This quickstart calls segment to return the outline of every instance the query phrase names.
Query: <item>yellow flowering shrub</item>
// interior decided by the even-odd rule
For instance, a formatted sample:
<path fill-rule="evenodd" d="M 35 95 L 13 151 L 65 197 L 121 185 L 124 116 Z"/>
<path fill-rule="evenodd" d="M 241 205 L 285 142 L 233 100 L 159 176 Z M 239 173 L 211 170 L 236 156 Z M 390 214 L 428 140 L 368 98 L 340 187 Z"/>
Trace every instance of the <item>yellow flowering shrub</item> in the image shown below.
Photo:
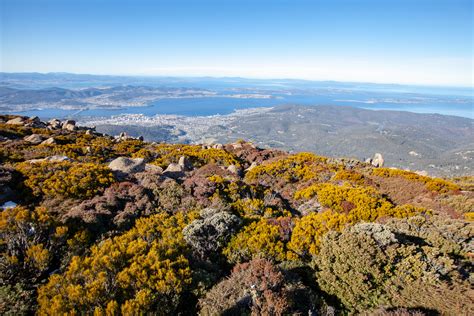
<path fill-rule="evenodd" d="M 158 157 L 151 163 L 164 167 L 165 167 L 171 163 L 177 163 L 181 156 L 185 156 L 192 162 L 195 167 L 199 167 L 206 164 L 213 163 L 227 166 L 232 165 L 240 166 L 240 163 L 237 157 L 223 149 L 217 149 L 213 148 L 205 149 L 198 145 L 168 144 L 160 144 L 153 146 L 153 149 L 149 149 L 152 153 L 148 153 L 145 151 L 137 152 L 133 157 L 144 158 L 153 154 Z M 143 156 L 138 155 L 141 152 Z"/>
<path fill-rule="evenodd" d="M 25 186 L 29 188 L 35 196 L 44 195 L 68 197 L 73 198 L 89 198 L 99 193 L 105 188 L 109 186 L 115 181 L 111 170 L 104 166 L 91 163 L 82 163 L 58 162 L 52 163 L 48 162 L 32 163 L 25 162 L 17 165 L 17 169 L 27 178 L 24 182 Z"/>
<path fill-rule="evenodd" d="M 0 214 L 0 247 L 1 257 L 4 259 L 0 268 L 0 279 L 4 279 L 32 282 L 41 278 L 48 269 L 53 256 L 58 255 L 61 245 L 64 245 L 67 237 L 67 229 L 57 224 L 48 214 L 44 207 L 37 207 L 32 211 L 18 205 L 17 207 L 5 209 Z"/>
<path fill-rule="evenodd" d="M 256 257 L 262 257 L 277 261 L 282 261 L 293 258 L 292 254 L 287 251 L 286 242 L 279 226 L 277 223 L 272 223 L 265 219 L 260 220 L 252 223 L 244 228 L 243 230 L 233 237 L 223 252 L 230 262 L 235 263 L 248 261 Z"/>
<path fill-rule="evenodd" d="M 408 205 L 395 206 L 384 198 L 378 191 L 371 187 L 354 187 L 346 183 L 342 187 L 328 183 L 323 184 L 316 184 L 296 192 L 295 198 L 300 199 L 302 198 L 309 199 L 317 195 L 318 201 L 324 206 L 331 209 L 321 213 L 313 213 L 306 216 L 297 221 L 294 229 L 289 247 L 299 255 L 305 257 L 317 255 L 321 239 L 325 234 L 331 230 L 339 231 L 346 225 L 351 225 L 362 221 L 369 222 L 373 222 L 382 217 L 394 217 L 401 218 L 413 216 L 419 214 L 429 214 L 430 212 L 425 208 Z"/>
<path fill-rule="evenodd" d="M 321 213 L 312 213 L 297 220 L 291 236 L 291 240 L 288 244 L 288 248 L 303 258 L 311 256 L 317 255 L 322 237 L 328 232 L 332 230 L 341 231 L 350 220 L 347 215 L 328 210 Z"/>
<path fill-rule="evenodd" d="M 181 231 L 186 224 L 190 221 L 191 217 L 180 213 L 173 216 L 165 214 L 158 214 L 150 217 L 137 220 L 135 227 L 129 231 L 112 239 L 108 239 L 92 247 L 90 255 L 82 258 L 77 256 L 73 258 L 64 273 L 52 275 L 47 283 L 38 290 L 39 315 L 77 314 L 82 313 L 104 315 L 119 311 L 123 314 L 130 314 L 153 313 L 165 315 L 173 312 L 179 301 L 180 295 L 191 282 L 191 273 L 188 261 L 184 256 L 187 250 Z"/>
<path fill-rule="evenodd" d="M 432 213 L 431 211 L 423 207 L 417 207 L 410 204 L 406 204 L 402 205 L 398 205 L 388 211 L 385 215 L 388 216 L 398 218 L 404 218 L 411 217 L 417 215 L 424 214 L 431 215 Z"/>
<path fill-rule="evenodd" d="M 117 143 L 113 145 L 113 149 L 116 155 L 123 156 L 128 156 L 133 154 L 137 152 L 142 149 L 145 145 L 145 144 L 147 144 L 142 141 L 135 139 L 132 139 L 128 140 L 124 140 Z"/>
<path fill-rule="evenodd" d="M 309 180 L 316 177 L 319 172 L 325 171 L 330 167 L 327 163 L 327 158 L 318 156 L 310 153 L 299 153 L 297 154 L 288 156 L 269 163 L 265 163 L 254 168 L 248 171 L 245 178 L 250 181 L 254 181 L 263 176 L 281 177 L 288 182 L 295 182 L 303 180 Z"/>
<path fill-rule="evenodd" d="M 372 175 L 382 177 L 400 177 L 404 178 L 408 180 L 416 181 L 424 183 L 427 189 L 431 191 L 442 193 L 446 193 L 452 191 L 458 191 L 460 190 L 459 186 L 449 181 L 443 179 L 437 178 L 433 178 L 425 176 L 419 175 L 415 173 L 398 169 L 380 168 L 376 168 L 372 170 Z"/>
<path fill-rule="evenodd" d="M 334 175 L 333 180 L 342 180 L 351 182 L 358 185 L 363 185 L 365 182 L 365 177 L 361 174 L 355 171 L 351 170 L 340 170 Z"/>
<path fill-rule="evenodd" d="M 258 219 L 262 217 L 267 218 L 283 216 L 291 216 L 291 213 L 288 211 L 266 206 L 262 199 L 254 198 L 245 198 L 243 199 L 239 199 L 232 204 L 232 209 L 237 211 L 242 217 L 252 219 Z"/>
<path fill-rule="evenodd" d="M 43 191 L 45 194 L 76 198 L 89 198 L 94 196 L 99 193 L 105 188 L 111 185 L 115 181 L 111 170 L 104 166 L 90 163 L 83 163 L 81 164 L 75 164 L 67 171 L 62 170 L 54 173 L 54 175 L 45 181 Z"/>
<path fill-rule="evenodd" d="M 362 220 L 369 221 L 373 221 L 379 217 L 384 215 L 388 215 L 390 211 L 394 206 L 388 201 L 375 189 L 371 187 L 353 187 L 347 184 L 339 186 L 328 183 L 316 184 L 295 192 L 295 198 L 299 199 L 303 198 L 308 199 L 317 195 L 319 203 L 324 206 L 338 212 L 343 212 L 347 214 L 350 220 L 354 222 Z"/>
<path fill-rule="evenodd" d="M 50 259 L 50 255 L 48 250 L 44 248 L 43 244 L 39 243 L 41 244 L 35 244 L 29 247 L 26 252 L 26 261 L 37 269 L 40 270 L 46 270 L 47 267 Z"/>
<path fill-rule="evenodd" d="M 216 189 L 211 199 L 216 198 L 221 198 L 227 201 L 235 201 L 239 199 L 241 195 L 241 192 L 245 191 L 249 189 L 245 184 L 239 183 L 233 180 L 225 178 L 218 175 L 214 175 L 207 178 L 208 180 L 212 182 L 216 185 Z"/>
<path fill-rule="evenodd" d="M 468 213 L 464 213 L 464 218 L 468 221 L 474 221 L 474 212 L 466 212 Z"/>

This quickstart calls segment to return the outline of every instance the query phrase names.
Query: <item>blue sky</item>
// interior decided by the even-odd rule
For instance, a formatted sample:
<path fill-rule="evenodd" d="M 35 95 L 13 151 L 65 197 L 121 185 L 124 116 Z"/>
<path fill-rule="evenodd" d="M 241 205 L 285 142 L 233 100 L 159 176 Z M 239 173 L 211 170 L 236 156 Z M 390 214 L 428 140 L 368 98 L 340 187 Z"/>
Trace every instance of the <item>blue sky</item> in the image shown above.
<path fill-rule="evenodd" d="M 3 72 L 66 72 L 108 74 L 218 76 L 235 76 L 265 78 L 300 78 L 305 79 L 473 86 L 473 9 L 471 0 L 354 0 L 272 1 L 258 0 L 248 1 L 226 0 L 214 1 L 68 0 L 0 0 L 1 19 L 0 42 L 1 46 L 0 67 Z"/>

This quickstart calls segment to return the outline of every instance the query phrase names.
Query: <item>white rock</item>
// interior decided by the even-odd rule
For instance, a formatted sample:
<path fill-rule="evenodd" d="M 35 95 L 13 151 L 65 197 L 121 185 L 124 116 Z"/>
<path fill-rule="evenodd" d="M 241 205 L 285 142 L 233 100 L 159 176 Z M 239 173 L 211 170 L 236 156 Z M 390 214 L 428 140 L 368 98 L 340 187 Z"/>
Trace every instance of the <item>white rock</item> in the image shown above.
<path fill-rule="evenodd" d="M 77 123 L 73 120 L 67 120 L 62 123 L 62 129 L 66 130 L 73 131 L 77 129 L 77 128 L 75 124 Z"/>
<path fill-rule="evenodd" d="M 231 173 L 236 174 L 236 175 L 240 173 L 239 167 L 238 169 L 237 166 L 236 166 L 232 164 L 233 165 L 229 165 L 227 168 L 227 172 L 228 171 Z"/>
<path fill-rule="evenodd" d="M 56 142 L 54 138 L 52 137 L 51 137 L 47 139 L 42 142 L 41 143 L 41 144 L 46 145 L 56 144 Z"/>
<path fill-rule="evenodd" d="M 32 144 L 40 144 L 45 139 L 40 135 L 36 134 L 32 134 L 30 135 L 23 138 L 23 139 L 28 142 Z"/>
<path fill-rule="evenodd" d="M 383 167 L 384 163 L 384 160 L 382 154 L 378 153 L 377 152 L 374 156 L 374 157 L 371 162 L 374 167 Z"/>
<path fill-rule="evenodd" d="M 57 119 L 50 119 L 52 120 L 48 121 L 48 127 L 52 129 L 60 129 L 61 127 L 61 121 Z"/>
<path fill-rule="evenodd" d="M 170 163 L 166 169 L 165 169 L 164 173 L 171 172 L 183 172 L 184 170 L 183 166 L 180 165 L 175 163 Z"/>
<path fill-rule="evenodd" d="M 6 122 L 6 124 L 11 125 L 24 125 L 25 121 L 25 119 L 21 117 L 17 117 L 15 118 L 10 120 Z"/>
<path fill-rule="evenodd" d="M 258 166 L 257 162 L 254 161 L 247 169 L 245 169 L 246 172 L 249 171 Z"/>
<path fill-rule="evenodd" d="M 179 158 L 178 165 L 180 165 L 184 171 L 192 170 L 193 168 L 192 164 L 191 163 L 187 157 L 183 156 L 182 156 Z"/>

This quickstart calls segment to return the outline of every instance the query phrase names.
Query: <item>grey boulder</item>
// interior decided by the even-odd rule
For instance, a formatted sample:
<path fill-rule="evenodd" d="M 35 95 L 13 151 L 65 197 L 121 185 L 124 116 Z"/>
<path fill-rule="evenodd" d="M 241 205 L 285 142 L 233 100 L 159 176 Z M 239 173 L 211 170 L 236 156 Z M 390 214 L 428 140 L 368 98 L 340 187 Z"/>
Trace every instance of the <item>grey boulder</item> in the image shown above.
<path fill-rule="evenodd" d="M 145 163 L 144 159 L 140 158 L 119 157 L 110 162 L 108 166 L 111 170 L 116 171 L 117 171 L 128 174 L 141 172 L 145 170 Z"/>

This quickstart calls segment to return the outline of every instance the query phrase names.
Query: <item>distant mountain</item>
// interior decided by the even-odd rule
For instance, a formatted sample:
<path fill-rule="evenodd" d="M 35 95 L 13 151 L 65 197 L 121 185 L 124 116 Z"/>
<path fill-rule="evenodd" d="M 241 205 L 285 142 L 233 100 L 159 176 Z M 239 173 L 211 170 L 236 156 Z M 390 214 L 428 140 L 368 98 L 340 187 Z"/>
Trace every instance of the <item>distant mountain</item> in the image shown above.
<path fill-rule="evenodd" d="M 126 85 L 119 85 L 111 87 L 93 87 L 69 89 L 58 87 L 35 89 L 21 89 L 9 87 L 0 87 L 0 106 L 3 106 L 11 111 L 21 111 L 30 110 L 38 108 L 47 108 L 56 109 L 69 108 L 76 105 L 76 109 L 80 109 L 86 106 L 93 108 L 116 106 L 114 107 L 144 105 L 156 99 L 171 97 L 181 97 L 194 96 L 198 94 L 209 94 L 207 90 L 201 89 L 167 88 Z"/>
<path fill-rule="evenodd" d="M 314 89 L 341 89 L 359 91 L 363 91 L 407 93 L 418 93 L 438 95 L 455 95 L 473 97 L 472 87 L 454 87 L 422 86 L 399 84 L 387 84 L 359 82 L 318 81 L 286 78 L 264 79 L 233 77 L 181 77 L 159 76 L 130 76 L 79 74 L 59 72 L 51 73 L 10 73 L 0 72 L 0 85 L 6 85 L 19 88 L 45 88 L 57 86 L 67 88 L 91 86 L 130 85 L 139 85 L 169 87 L 188 87 L 220 89 L 250 87 L 257 88 Z"/>
<path fill-rule="evenodd" d="M 80 90 L 72 90 L 55 87 L 51 88 L 36 90 L 28 90 L 5 88 L 0 89 L 0 103 L 13 105 L 18 104 L 34 104 L 42 102 L 57 102 L 69 99 L 71 100 L 79 98 L 84 98 L 97 96 L 102 94 L 106 91 L 100 89 L 92 88 Z"/>

